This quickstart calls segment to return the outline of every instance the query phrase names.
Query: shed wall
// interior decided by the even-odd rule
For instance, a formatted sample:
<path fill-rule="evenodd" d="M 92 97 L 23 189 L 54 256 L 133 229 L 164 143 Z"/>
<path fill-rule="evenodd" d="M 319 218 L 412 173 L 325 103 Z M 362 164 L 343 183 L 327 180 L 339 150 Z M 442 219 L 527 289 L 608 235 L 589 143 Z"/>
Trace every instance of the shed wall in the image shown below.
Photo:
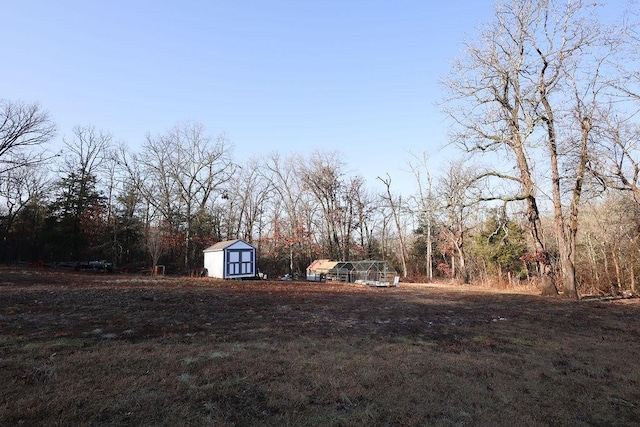
<path fill-rule="evenodd" d="M 204 266 L 207 270 L 208 277 L 220 278 L 224 278 L 224 252 L 222 249 L 221 251 L 207 252 L 204 253 Z"/>

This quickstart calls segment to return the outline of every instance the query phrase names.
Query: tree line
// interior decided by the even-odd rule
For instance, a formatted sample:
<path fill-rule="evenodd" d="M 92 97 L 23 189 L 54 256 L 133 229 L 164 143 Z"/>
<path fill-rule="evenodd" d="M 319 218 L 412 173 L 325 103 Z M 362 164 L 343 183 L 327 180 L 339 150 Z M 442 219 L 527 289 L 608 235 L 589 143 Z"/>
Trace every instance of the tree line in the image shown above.
<path fill-rule="evenodd" d="M 389 175 L 378 177 L 385 190 L 376 194 L 361 176 L 347 174 L 348 161 L 339 152 L 275 153 L 238 161 L 225 134 L 212 135 L 201 123 L 185 122 L 156 134 L 149 133 L 136 152 L 92 125 L 74 127 L 71 135 L 62 137 L 63 152 L 53 154 L 48 146 L 57 137 L 56 126 L 41 105 L 14 100 L 0 101 L 0 261 L 7 262 L 71 263 L 90 259 L 107 259 L 119 268 L 137 271 L 161 264 L 178 273 L 202 264 L 202 249 L 218 241 L 242 238 L 258 247 L 259 267 L 272 276 L 286 273 L 302 275 L 313 259 L 356 260 L 387 259 L 402 276 L 425 280 L 448 276 L 464 283 L 475 281 L 542 285 L 546 294 L 579 297 L 580 293 L 635 291 L 640 249 L 638 119 L 640 88 L 638 33 L 632 8 L 613 23 L 602 23 L 597 3 L 506 0 L 496 6 L 495 20 L 483 28 L 441 81 L 448 94 L 442 108 L 451 119 L 450 142 L 460 148 L 461 156 L 437 171 L 424 153 L 407 161 L 417 184 L 414 194 L 400 193 Z"/>

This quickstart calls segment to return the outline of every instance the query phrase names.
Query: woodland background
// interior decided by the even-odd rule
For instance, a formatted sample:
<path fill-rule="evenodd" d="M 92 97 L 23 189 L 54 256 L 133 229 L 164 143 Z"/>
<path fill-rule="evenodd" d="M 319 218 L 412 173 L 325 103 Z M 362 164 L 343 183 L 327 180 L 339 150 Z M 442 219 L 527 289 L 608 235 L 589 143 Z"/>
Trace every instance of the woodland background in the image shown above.
<path fill-rule="evenodd" d="M 582 293 L 635 293 L 640 251 L 640 119 L 640 37 L 636 10 L 631 1 L 615 22 L 602 20 L 596 3 L 513 0 L 497 5 L 495 19 L 478 32 L 441 82 L 447 94 L 441 105 L 449 117 L 450 144 L 459 148 L 459 156 L 444 166 L 431 164 L 427 151 L 406 161 L 415 179 L 415 191 L 397 187 L 389 174 L 378 177 L 385 191 L 376 193 L 362 177 L 348 172 L 359 159 L 345 158 L 339 152 L 277 153 L 245 159 L 223 133 L 216 133 L 197 122 L 181 122 L 165 130 L 152 128 L 135 151 L 108 131 L 90 124 L 76 126 L 70 135 L 60 135 L 46 108 L 33 101 L 1 100 L 0 109 L 0 262 L 72 265 L 79 261 L 107 260 L 123 271 L 138 272 L 160 263 L 176 274 L 202 265 L 202 250 L 217 241 L 241 238 L 258 247 L 258 267 L 272 277 L 288 273 L 301 276 L 314 259 L 354 260 L 369 259 L 388 260 L 405 280 L 430 281 L 442 276 L 466 283 L 477 281 L 515 286 L 540 283 L 546 293 L 579 297 Z M 54 151 L 52 142 L 61 142 L 64 150 Z"/>

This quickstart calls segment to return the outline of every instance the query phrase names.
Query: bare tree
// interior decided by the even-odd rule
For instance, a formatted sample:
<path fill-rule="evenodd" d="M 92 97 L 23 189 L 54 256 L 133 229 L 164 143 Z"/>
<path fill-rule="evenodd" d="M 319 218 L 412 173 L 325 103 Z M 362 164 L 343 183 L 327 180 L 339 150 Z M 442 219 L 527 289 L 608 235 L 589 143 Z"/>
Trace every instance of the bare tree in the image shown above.
<path fill-rule="evenodd" d="M 588 250 L 577 260 L 585 266 L 579 273 L 585 283 L 594 294 L 603 292 L 617 294 L 624 292 L 636 293 L 637 260 L 640 253 L 640 206 L 633 198 L 631 193 L 609 190 L 598 200 L 590 200 L 586 208 L 581 214 L 581 231 L 578 242 Z"/>
<path fill-rule="evenodd" d="M 606 187 L 618 190 L 631 192 L 638 203 L 640 203 L 640 125 L 629 121 L 613 114 L 605 115 L 606 125 L 596 128 L 598 147 L 597 155 L 592 157 L 587 165 L 589 169 Z"/>
<path fill-rule="evenodd" d="M 305 253 L 308 258 L 312 257 L 310 245 L 310 234 L 315 222 L 315 209 L 311 209 L 309 205 L 309 197 L 304 188 L 303 174 L 299 171 L 302 160 L 296 156 L 291 156 L 283 159 L 279 154 L 274 153 L 266 160 L 265 167 L 262 171 L 263 177 L 270 182 L 275 196 L 273 201 L 269 204 L 272 211 L 274 229 L 272 234 L 273 238 L 278 236 L 287 249 L 289 265 L 289 273 L 293 274 L 297 272 L 299 263 L 304 261 L 299 254 Z"/>
<path fill-rule="evenodd" d="M 591 150 L 593 124 L 598 118 L 598 107 L 606 98 L 607 78 L 603 64 L 616 48 L 616 43 L 608 38 L 594 15 L 590 13 L 595 4 L 580 1 L 562 2 L 554 0 L 504 0 L 496 8 L 496 20 L 485 28 L 480 35 L 480 44 L 467 44 L 467 54 L 456 63 L 450 79 L 444 83 L 453 96 L 447 110 L 457 125 L 452 139 L 471 153 L 501 155 L 517 170 L 513 175 L 508 168 L 496 169 L 485 175 L 517 183 L 520 191 L 504 199 L 526 201 L 530 233 L 534 251 L 545 266 L 548 261 L 548 249 L 543 241 L 538 203 L 540 190 L 550 193 L 553 210 L 555 238 L 558 244 L 561 279 L 566 296 L 578 298 L 575 268 L 577 218 Z M 557 294 L 553 280 L 545 280 L 544 293 Z M 551 269 L 545 268 L 546 278 L 551 279 Z"/>
<path fill-rule="evenodd" d="M 187 270 L 192 267 L 191 263 L 195 255 L 192 235 L 194 219 L 208 207 L 214 193 L 222 191 L 223 187 L 232 177 L 237 167 L 231 158 L 229 142 L 222 133 L 214 139 L 207 135 L 203 125 L 196 123 L 186 123 L 174 127 L 166 133 L 153 137 L 149 135 L 140 153 L 134 157 L 127 167 L 141 192 L 149 204 L 162 213 L 164 220 L 172 224 L 176 231 L 181 227 L 184 234 L 182 248 L 184 252 L 184 265 Z"/>
<path fill-rule="evenodd" d="M 598 150 L 587 165 L 590 172 L 596 175 L 606 187 L 631 192 L 637 203 L 640 203 L 640 123 L 637 118 L 640 108 L 640 19 L 634 4 L 629 2 L 630 9 L 625 11 L 622 20 L 611 37 L 618 37 L 615 41 L 619 48 L 617 56 L 612 56 L 607 64 L 618 72 L 615 78 L 610 78 L 607 90 L 611 93 L 611 101 L 607 108 L 601 108 L 602 122 L 597 124 L 594 128 Z"/>
<path fill-rule="evenodd" d="M 341 238 L 341 231 L 340 224 L 343 219 L 342 214 L 344 207 L 342 203 L 342 195 L 344 188 L 342 165 L 337 152 L 332 153 L 316 153 L 309 159 L 309 164 L 303 165 L 302 176 L 305 187 L 314 195 L 322 210 L 324 221 L 328 254 L 333 259 L 342 259 L 344 253 L 342 247 L 345 243 Z"/>
<path fill-rule="evenodd" d="M 42 146 L 55 136 L 56 129 L 47 112 L 43 111 L 38 104 L 26 104 L 22 102 L 13 102 L 5 100 L 0 100 L 0 176 L 8 171 L 19 167 L 33 165 L 41 162 L 46 158 Z"/>
<path fill-rule="evenodd" d="M 439 204 L 438 199 L 434 193 L 432 176 L 429 172 L 427 153 L 423 153 L 421 157 L 415 156 L 416 162 L 410 162 L 409 166 L 413 173 L 417 186 L 418 193 L 413 199 L 415 205 L 412 209 L 418 219 L 421 228 L 423 228 L 426 240 L 426 255 L 425 253 L 428 280 L 433 281 L 433 257 L 432 253 L 434 241 L 434 237 L 433 233 L 436 214 Z"/>
<path fill-rule="evenodd" d="M 90 175 L 96 176 L 102 169 L 104 161 L 110 156 L 113 143 L 113 137 L 107 132 L 98 130 L 93 126 L 77 126 L 73 128 L 73 136 L 71 139 L 63 138 L 63 142 L 65 146 L 65 153 L 63 157 L 63 171 L 67 173 L 76 173 L 83 177 Z"/>
<path fill-rule="evenodd" d="M 363 178 L 359 176 L 351 176 L 344 185 L 341 197 L 341 208 L 338 213 L 339 214 L 338 223 L 340 230 L 341 252 L 343 260 L 350 260 L 354 258 L 353 250 L 355 245 L 354 234 L 360 227 L 360 220 L 366 220 L 367 212 L 370 208 L 362 203 L 365 199 L 363 198 L 366 191 L 365 183 Z M 362 232 L 360 237 L 362 238 Z"/>
<path fill-rule="evenodd" d="M 16 219 L 29 204 L 39 199 L 47 190 L 50 184 L 46 173 L 33 165 L 12 169 L 5 172 L 3 177 L 0 181 L 0 200 L 2 203 L 0 206 L 0 249 L 4 249 L 14 225 Z M 4 258 L 4 251 L 0 251 L 0 259 Z"/>
<path fill-rule="evenodd" d="M 352 182 L 350 197 L 351 203 L 353 207 L 353 213 L 355 222 L 354 229 L 356 231 L 359 245 L 358 249 L 363 259 L 373 259 L 377 256 L 376 252 L 374 232 L 377 218 L 375 214 L 380 204 L 379 200 L 370 192 L 365 187 L 364 179 L 357 177 Z"/>
<path fill-rule="evenodd" d="M 382 196 L 382 197 L 390 207 L 391 211 L 398 233 L 400 256 L 403 272 L 403 278 L 406 278 L 408 273 L 407 268 L 407 252 L 403 228 L 401 224 L 400 215 L 401 215 L 400 211 L 402 204 L 402 197 L 400 196 L 394 197 L 391 191 L 391 178 L 388 174 L 385 179 L 378 177 L 379 180 L 385 185 L 386 195 Z"/>
<path fill-rule="evenodd" d="M 465 284 L 470 282 L 470 275 L 467 267 L 466 246 L 466 240 L 473 225 L 474 216 L 473 212 L 477 207 L 481 198 L 477 186 L 477 181 L 473 168 L 467 166 L 462 162 L 458 161 L 452 163 L 440 179 L 437 188 L 437 193 L 442 205 L 442 228 L 444 237 L 452 251 L 452 267 L 455 277 L 459 278 Z M 454 260 L 457 259 L 457 268 Z"/>
<path fill-rule="evenodd" d="M 267 200 L 273 193 L 272 183 L 261 174 L 261 161 L 257 158 L 250 158 L 240 169 L 236 179 L 237 185 L 232 186 L 228 192 L 230 197 L 237 197 L 239 201 L 238 205 L 239 211 L 239 222 L 236 234 L 252 243 L 255 237 L 258 243 L 260 242 L 261 223 L 263 220 L 263 213 Z"/>
<path fill-rule="evenodd" d="M 165 247 L 163 243 L 163 239 L 164 239 L 162 227 L 158 226 L 149 226 L 146 231 L 145 246 L 146 250 L 151 257 L 153 270 L 154 274 L 156 270 L 155 268 L 158 264 L 161 257 L 165 251 Z"/>

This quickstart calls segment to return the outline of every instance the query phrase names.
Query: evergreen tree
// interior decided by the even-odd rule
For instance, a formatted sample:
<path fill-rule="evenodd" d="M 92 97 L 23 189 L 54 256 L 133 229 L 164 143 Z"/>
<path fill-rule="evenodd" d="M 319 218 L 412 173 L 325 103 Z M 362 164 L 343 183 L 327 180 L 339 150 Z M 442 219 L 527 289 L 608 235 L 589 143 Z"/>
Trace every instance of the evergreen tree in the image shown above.
<path fill-rule="evenodd" d="M 526 249 L 526 242 L 523 228 L 519 224 L 508 218 L 504 210 L 500 212 L 493 210 L 487 220 L 483 223 L 480 231 L 474 238 L 473 254 L 477 257 L 479 262 L 483 265 L 486 274 L 497 274 L 500 278 L 507 272 L 519 274 L 525 270 L 525 266 L 520 259 Z"/>
<path fill-rule="evenodd" d="M 57 259 L 66 261 L 86 259 L 92 256 L 97 257 L 103 257 L 107 251 L 105 245 L 107 243 L 105 215 L 106 209 L 104 196 L 96 190 L 96 179 L 92 174 L 86 174 L 71 173 L 58 182 L 59 193 L 51 206 L 51 212 L 47 221 L 51 251 Z"/>

